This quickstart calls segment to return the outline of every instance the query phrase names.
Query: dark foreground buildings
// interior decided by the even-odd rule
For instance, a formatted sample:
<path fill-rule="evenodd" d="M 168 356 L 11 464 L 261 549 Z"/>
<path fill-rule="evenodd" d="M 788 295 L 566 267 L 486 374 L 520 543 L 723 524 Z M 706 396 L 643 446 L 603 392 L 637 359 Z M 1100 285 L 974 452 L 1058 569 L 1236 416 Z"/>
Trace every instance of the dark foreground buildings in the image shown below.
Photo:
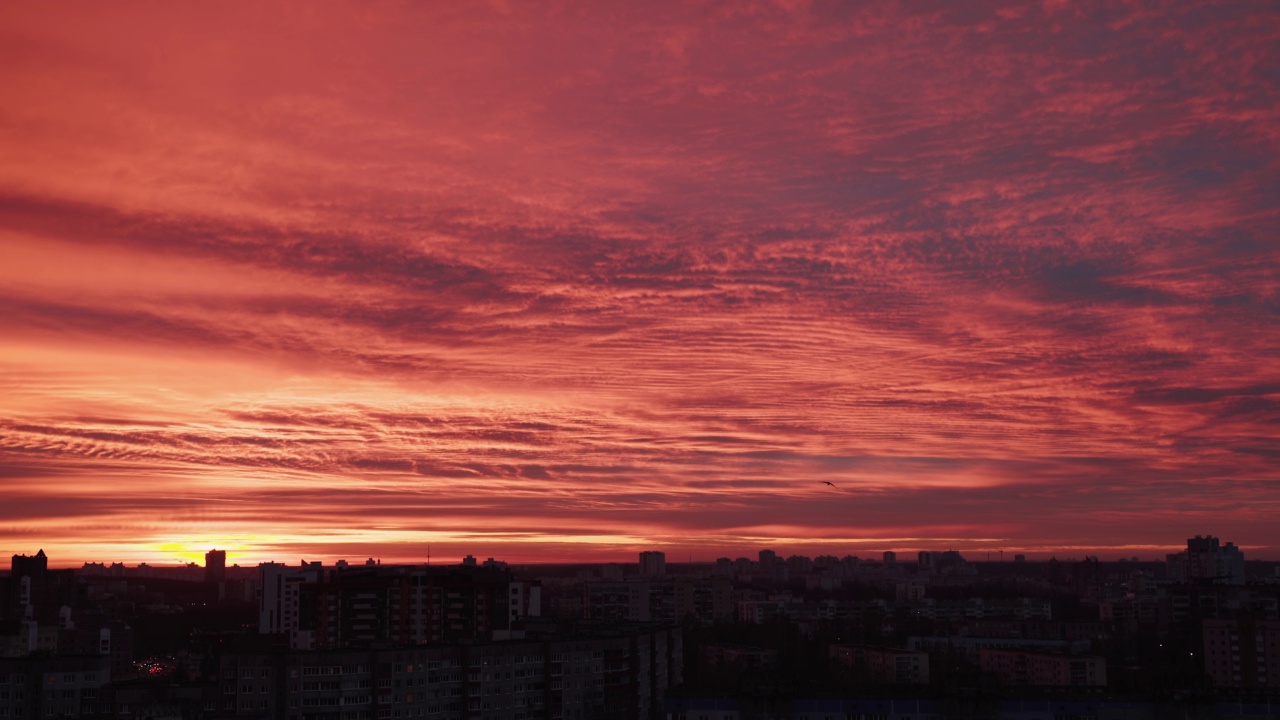
<path fill-rule="evenodd" d="M 6 602 L 0 621 L 0 719 L 87 718 L 346 720 L 490 718 L 494 720 L 660 718 L 666 693 L 682 681 L 682 631 L 671 625 L 624 622 L 542 621 L 538 585 L 514 580 L 505 567 L 347 566 L 326 568 L 315 562 L 293 567 L 268 564 L 257 569 L 257 603 L 237 608 L 224 599 L 228 572 L 222 553 L 210 553 L 203 582 L 88 575 L 77 581 L 73 571 L 49 572 L 42 552 L 34 558 L 17 557 L 3 584 Z M 110 627 L 100 622 L 103 608 L 138 623 L 181 628 L 188 637 L 166 638 L 151 627 L 152 644 L 183 649 L 121 664 Z M 174 617 L 246 616 L 256 607 L 259 622 L 206 631 Z"/>
<path fill-rule="evenodd" d="M 157 687 L 129 681 L 111 683 L 109 662 L 101 656 L 0 658 L 0 718 L 88 718 L 155 717 L 166 706 L 176 707 L 180 717 L 221 718 L 283 718 L 287 720 L 366 720 L 400 718 L 525 720 L 534 718 L 617 719 L 650 718 L 660 711 L 668 689 L 680 683 L 681 641 L 679 631 L 672 629 L 615 628 L 580 631 L 558 640 L 475 643 L 436 647 L 429 646 L 312 651 L 245 647 L 220 653 L 203 683 Z"/>
<path fill-rule="evenodd" d="M 167 720 L 266 718 L 274 720 L 474 719 L 805 720 L 988 718 L 1006 720 L 1214 718 L 1280 718 L 1280 572 L 1276 563 L 1245 562 L 1238 547 L 1199 536 L 1162 562 L 1078 560 L 971 562 L 952 550 L 921 551 L 909 561 L 776 555 L 685 565 L 649 553 L 633 564 L 508 567 L 496 560 L 445 566 L 364 564 L 228 566 L 222 552 L 210 552 L 204 564 L 170 568 L 89 564 L 78 570 L 51 570 L 45 555 L 16 556 L 7 575 L 0 567 L 0 720 L 68 717 Z"/>
<path fill-rule="evenodd" d="M 385 718 L 491 718 L 495 720 L 649 718 L 659 713 L 668 690 L 681 682 L 682 638 L 678 628 L 635 623 L 542 623 L 539 585 L 514 579 L 504 566 L 369 566 L 327 569 L 315 563 L 294 568 L 263 565 L 259 631 L 288 641 L 288 652 L 226 655 L 222 661 L 218 694 L 207 700 L 205 710 L 299 720 L 379 720 Z"/>

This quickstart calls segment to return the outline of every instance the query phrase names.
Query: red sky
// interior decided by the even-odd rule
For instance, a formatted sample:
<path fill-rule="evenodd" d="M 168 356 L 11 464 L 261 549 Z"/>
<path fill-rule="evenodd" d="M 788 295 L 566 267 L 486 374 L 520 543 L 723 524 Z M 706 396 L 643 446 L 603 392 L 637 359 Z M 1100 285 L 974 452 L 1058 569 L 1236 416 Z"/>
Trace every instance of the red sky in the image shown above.
<path fill-rule="evenodd" d="M 637 549 L 664 548 L 674 560 L 755 553 L 856 554 L 933 549 L 1155 557 L 1195 534 L 1214 533 L 1256 558 L 1280 555 L 1280 17 L 1268 3 L 753 3 L 5 3 L 0 23 L 0 556 L 44 548 L 55 565 L 107 560 L 170 562 L 227 547 L 232 562 L 380 557 L 387 561 L 493 555 L 514 561 L 632 559 Z"/>

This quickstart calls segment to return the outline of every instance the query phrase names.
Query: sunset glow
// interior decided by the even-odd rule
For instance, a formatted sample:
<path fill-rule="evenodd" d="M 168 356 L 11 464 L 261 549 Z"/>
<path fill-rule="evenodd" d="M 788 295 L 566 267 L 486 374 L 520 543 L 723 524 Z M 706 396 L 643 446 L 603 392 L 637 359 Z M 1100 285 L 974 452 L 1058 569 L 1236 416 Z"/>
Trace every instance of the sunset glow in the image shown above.
<path fill-rule="evenodd" d="M 229 563 L 312 560 L 453 561 L 467 554 L 511 561 L 632 560 L 639 549 L 664 549 L 675 562 L 756 553 L 862 555 L 921 549 L 1155 558 L 1202 532 L 1236 542 L 1250 558 L 1280 558 L 1280 15 L 1261 3 L 843 3 L 778 1 L 714 3 L 4 4 L 0 16 L 0 556 L 43 549 L 58 567 L 93 561 L 202 562 L 206 549 L 227 548 Z"/>

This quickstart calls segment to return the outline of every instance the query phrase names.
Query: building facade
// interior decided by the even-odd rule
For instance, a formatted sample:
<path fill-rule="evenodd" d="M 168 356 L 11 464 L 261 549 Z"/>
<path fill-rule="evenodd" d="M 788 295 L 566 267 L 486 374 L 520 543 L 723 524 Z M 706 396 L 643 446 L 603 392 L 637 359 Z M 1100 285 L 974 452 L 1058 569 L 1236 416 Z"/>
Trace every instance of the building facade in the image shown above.
<path fill-rule="evenodd" d="M 217 683 L 208 690 L 203 708 L 207 718 L 270 718 L 282 720 L 388 720 L 396 718 L 519 720 L 556 717 L 565 720 L 628 720 L 659 715 L 667 689 L 681 683 L 683 648 L 679 630 L 672 628 L 582 628 L 564 639 L 362 649 L 232 653 L 222 657 Z"/>
<path fill-rule="evenodd" d="M 647 551 L 639 553 L 639 574 L 643 577 L 660 578 L 666 576 L 666 562 L 665 553 L 658 551 Z"/>
<path fill-rule="evenodd" d="M 980 668 L 983 672 L 993 674 L 1006 684 L 1017 686 L 1060 687 L 1106 687 L 1105 659 L 1101 657 L 1038 652 L 1013 649 L 983 648 L 980 653 Z"/>
<path fill-rule="evenodd" d="M 1258 619 L 1245 615 L 1232 619 L 1208 619 L 1203 621 L 1204 667 L 1215 687 L 1239 689 L 1280 689 L 1280 621 Z"/>
<path fill-rule="evenodd" d="M 259 633 L 287 635 L 290 648 L 298 650 L 391 645 L 443 644 L 518 638 L 527 619 L 541 615 L 540 585 L 513 581 L 508 570 L 500 567 L 454 566 L 368 566 L 326 569 L 314 563 L 296 567 L 263 565 L 259 614 Z"/>
<path fill-rule="evenodd" d="M 828 656 L 831 668 L 836 675 L 850 682 L 861 683 L 899 685 L 927 685 L 929 681 L 929 657 L 927 653 L 894 648 L 851 644 L 834 644 L 829 647 Z"/>

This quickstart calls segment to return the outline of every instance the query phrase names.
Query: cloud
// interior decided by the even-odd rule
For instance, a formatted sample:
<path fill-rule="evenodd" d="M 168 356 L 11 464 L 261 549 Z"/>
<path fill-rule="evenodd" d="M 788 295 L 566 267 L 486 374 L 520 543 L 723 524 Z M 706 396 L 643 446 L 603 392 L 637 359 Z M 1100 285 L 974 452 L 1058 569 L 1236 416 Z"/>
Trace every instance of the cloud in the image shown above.
<path fill-rule="evenodd" d="M 19 6 L 3 9 L 0 78 L 13 93 L 0 116 L 0 380 L 0 476 L 13 497 L 0 519 L 24 539 L 42 532 L 71 552 L 122 548 L 114 532 L 172 542 L 188 526 L 202 541 L 233 534 L 249 553 L 373 554 L 385 542 L 407 557 L 424 545 L 617 557 L 647 545 L 740 554 L 773 537 L 801 549 L 897 542 L 1040 548 L 1159 546 L 1228 522 L 1239 545 L 1280 548 L 1258 513 L 1270 500 L 1279 372 L 1277 219 L 1276 18 L 1247 3 L 1038 7 L 993 3 L 860 7 L 804 2 L 787 4 L 520 7 L 257 9 L 253 18 L 188 8 L 74 12 Z M 820 480 L 848 489 L 835 502 Z"/>

